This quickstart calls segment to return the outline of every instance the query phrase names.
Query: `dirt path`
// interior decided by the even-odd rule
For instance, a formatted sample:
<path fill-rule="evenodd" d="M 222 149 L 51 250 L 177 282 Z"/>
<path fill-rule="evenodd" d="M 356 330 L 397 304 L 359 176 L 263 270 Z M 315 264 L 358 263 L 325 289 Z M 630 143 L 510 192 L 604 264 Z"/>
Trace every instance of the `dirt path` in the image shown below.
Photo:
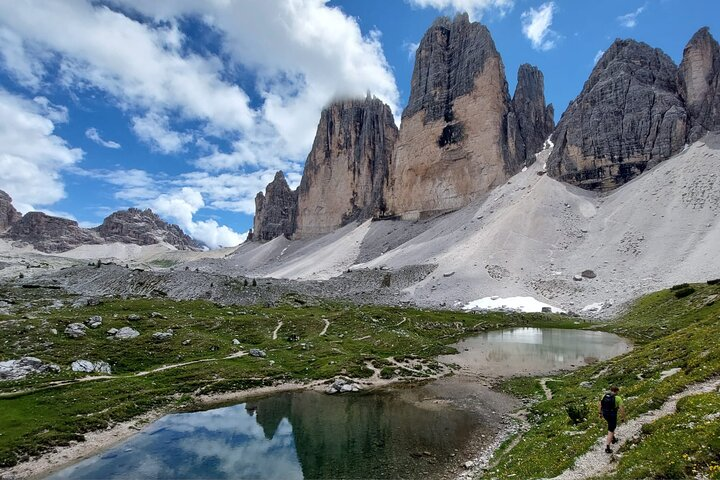
<path fill-rule="evenodd" d="M 547 381 L 552 380 L 548 378 L 540 378 L 539 382 L 547 400 L 551 400 L 553 397 L 552 391 L 550 389 L 547 385 Z"/>
<path fill-rule="evenodd" d="M 272 335 L 272 339 L 275 340 L 277 339 L 277 335 L 279 331 L 283 324 L 283 322 L 282 321 L 278 321 L 278 323 Z"/>
<path fill-rule="evenodd" d="M 619 425 L 616 432 L 620 441 L 615 445 L 615 451 L 629 439 L 635 437 L 640 433 L 643 425 L 653 422 L 658 419 L 676 412 L 678 400 L 687 396 L 714 391 L 720 387 L 720 378 L 714 378 L 707 381 L 689 386 L 683 391 L 672 396 L 658 409 L 646 413 L 623 424 Z M 617 466 L 620 455 L 616 454 L 608 454 L 604 452 L 605 436 L 601 436 L 596 442 L 591 450 L 577 459 L 575 465 L 552 480 L 578 480 L 607 475 L 613 472 Z"/>
<path fill-rule="evenodd" d="M 323 320 L 325 323 L 325 325 L 319 336 L 324 336 L 326 333 L 330 325 L 330 321 L 327 319 L 323 318 Z"/>

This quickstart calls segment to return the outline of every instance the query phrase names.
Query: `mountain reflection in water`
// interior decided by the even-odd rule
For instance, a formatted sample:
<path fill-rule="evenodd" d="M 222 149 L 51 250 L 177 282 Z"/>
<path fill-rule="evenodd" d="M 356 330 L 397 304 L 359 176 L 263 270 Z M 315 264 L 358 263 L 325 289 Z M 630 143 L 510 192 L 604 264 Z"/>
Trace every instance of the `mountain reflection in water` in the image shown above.
<path fill-rule="evenodd" d="M 362 395 L 332 397 L 315 392 L 284 393 L 239 405 L 199 412 L 168 415 L 124 443 L 55 474 L 52 479 L 197 478 L 289 479 L 300 478 L 411 478 L 439 471 L 456 448 L 461 448 L 480 427 L 478 415 L 449 407 L 439 408 L 407 401 L 391 391 Z"/>

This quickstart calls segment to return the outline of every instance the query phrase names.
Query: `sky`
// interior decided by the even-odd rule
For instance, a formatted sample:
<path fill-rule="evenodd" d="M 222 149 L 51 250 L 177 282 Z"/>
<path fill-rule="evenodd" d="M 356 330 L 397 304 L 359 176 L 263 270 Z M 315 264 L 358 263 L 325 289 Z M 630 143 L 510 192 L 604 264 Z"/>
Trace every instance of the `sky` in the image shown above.
<path fill-rule="evenodd" d="M 408 99 L 416 45 L 437 16 L 468 12 L 472 20 L 486 23 L 502 56 L 512 95 L 521 63 L 535 64 L 544 72 L 546 100 L 555 105 L 556 121 L 579 92 L 597 60 L 615 38 L 633 38 L 662 49 L 678 64 L 687 41 L 701 26 L 709 26 L 716 39 L 720 34 L 720 3 L 715 0 L 285 0 L 168 0 L 156 3 L 143 0 L 0 0 L 0 188 L 10 194 L 20 212 L 37 210 L 73 219 L 87 227 L 98 225 L 110 212 L 129 207 L 149 208 L 212 248 L 242 243 L 252 225 L 255 195 L 269 183 L 277 170 L 283 170 L 292 188 L 299 184 L 305 158 L 309 152 L 322 108 L 336 98 L 364 97 L 368 91 L 391 106 L 397 122 Z"/>

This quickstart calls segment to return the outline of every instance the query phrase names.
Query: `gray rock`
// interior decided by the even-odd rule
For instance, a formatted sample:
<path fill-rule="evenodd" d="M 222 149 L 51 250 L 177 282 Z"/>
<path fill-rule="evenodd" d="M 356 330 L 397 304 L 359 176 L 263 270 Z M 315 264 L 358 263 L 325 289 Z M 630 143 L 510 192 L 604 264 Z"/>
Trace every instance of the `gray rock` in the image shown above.
<path fill-rule="evenodd" d="M 597 277 L 596 273 L 592 270 L 587 269 L 589 270 L 584 270 L 581 274 L 581 276 L 588 279 L 593 279 Z"/>
<path fill-rule="evenodd" d="M 41 360 L 35 357 L 23 357 L 19 359 L 0 362 L 0 381 L 6 380 L 8 381 L 21 379 L 31 374 L 43 373 L 48 370 L 55 370 L 49 365 L 44 364 Z"/>
<path fill-rule="evenodd" d="M 94 370 L 94 365 L 91 361 L 85 360 L 75 360 L 71 365 L 71 370 L 77 372 L 81 372 L 92 373 Z"/>
<path fill-rule="evenodd" d="M 191 340 L 189 339 L 187 339 L 182 342 L 183 347 L 184 346 L 186 346 L 191 344 Z"/>
<path fill-rule="evenodd" d="M 102 324 L 102 317 L 98 315 L 96 315 L 91 317 L 84 323 L 90 328 L 97 328 L 101 326 Z"/>
<path fill-rule="evenodd" d="M 267 185 L 265 193 L 259 192 L 254 200 L 256 208 L 251 239 L 255 241 L 268 241 L 283 235 L 290 238 L 294 232 L 297 207 L 297 194 L 290 189 L 282 171 L 278 171 L 271 183 Z"/>
<path fill-rule="evenodd" d="M 682 61 L 679 68 L 678 77 L 679 92 L 685 103 L 687 111 L 690 117 L 690 127 L 688 137 L 688 142 L 693 142 L 699 139 L 705 132 L 718 130 L 720 126 L 720 47 L 709 31 L 708 27 L 702 27 L 692 38 L 684 49 Z"/>
<path fill-rule="evenodd" d="M 633 40 L 616 40 L 597 63 L 579 96 L 569 105 L 553 134 L 555 145 L 547 163 L 548 174 L 560 180 L 588 189 L 609 190 L 629 181 L 650 166 L 668 158 L 681 150 L 686 142 L 687 115 L 683 101 L 678 94 L 677 79 L 677 68 L 671 59 L 660 50 Z"/>
<path fill-rule="evenodd" d="M 54 328 L 53 328 L 49 330 L 52 335 L 56 335 L 58 334 L 58 330 Z"/>
<path fill-rule="evenodd" d="M 443 273 L 443 277 L 450 277 L 454 275 L 455 273 L 455 271 L 449 271 L 451 272 L 447 272 Z"/>
<path fill-rule="evenodd" d="M 150 316 L 151 318 L 155 318 L 166 319 L 167 317 L 158 312 L 151 312 Z"/>
<path fill-rule="evenodd" d="M 541 312 L 544 313 L 551 313 L 553 308 L 544 306 L 542 307 L 541 308 Z"/>
<path fill-rule="evenodd" d="M 43 252 L 50 253 L 63 252 L 84 244 L 96 244 L 103 243 L 102 239 L 88 230 L 79 227 L 77 221 L 51 216 L 41 212 L 29 212 L 13 224 L 5 235 L 9 239 L 26 243 Z"/>
<path fill-rule="evenodd" d="M 142 318 L 140 315 L 136 314 L 131 314 L 127 316 L 127 320 L 132 321 L 138 321 L 142 319 Z"/>
<path fill-rule="evenodd" d="M 107 332 L 108 335 L 112 336 L 117 334 L 119 330 L 116 328 L 110 328 Z"/>
<path fill-rule="evenodd" d="M 326 388 L 325 392 L 328 394 L 346 393 L 353 392 L 357 392 L 361 390 L 361 387 L 351 379 L 338 378 L 333 381 L 333 383 Z"/>
<path fill-rule="evenodd" d="M 113 338 L 120 340 L 132 339 L 137 337 L 141 334 L 136 330 L 135 330 L 130 327 L 123 327 L 117 331 Z"/>
<path fill-rule="evenodd" d="M 574 281 L 582 281 L 583 277 L 580 275 L 574 275 L 573 278 Z"/>
<path fill-rule="evenodd" d="M 239 345 L 242 343 L 239 341 L 240 340 L 236 338 L 232 340 L 233 345 Z"/>
<path fill-rule="evenodd" d="M 526 64 L 519 66 L 517 83 L 512 102 L 512 109 L 516 117 L 520 134 L 523 140 L 522 148 L 525 153 L 525 161 L 532 164 L 535 160 L 534 154 L 542 150 L 544 142 L 550 135 L 554 128 L 554 109 L 552 104 L 546 106 L 544 92 L 544 77 L 542 73 L 537 67 Z"/>
<path fill-rule="evenodd" d="M 93 362 L 86 360 L 75 360 L 71 365 L 71 370 L 77 372 L 93 373 L 94 372 L 107 374 L 111 374 L 111 367 L 107 362 L 103 361 L 99 361 Z"/>
<path fill-rule="evenodd" d="M 86 326 L 80 323 L 70 323 L 63 332 L 71 338 L 80 338 L 86 336 Z"/>
<path fill-rule="evenodd" d="M 12 225 L 20 220 L 22 216 L 14 207 L 12 204 L 12 198 L 4 191 L 0 190 L 0 233 L 2 233 L 12 226 Z"/>
<path fill-rule="evenodd" d="M 266 357 L 266 352 L 263 350 L 252 348 L 254 349 L 250 349 L 249 354 L 254 357 Z"/>
<path fill-rule="evenodd" d="M 152 340 L 157 343 L 165 342 L 170 340 L 173 336 L 173 333 L 169 331 L 165 331 L 167 332 L 157 332 L 152 334 Z"/>
<path fill-rule="evenodd" d="M 118 211 L 108 216 L 101 225 L 91 230 L 106 242 L 116 242 L 143 245 L 150 245 L 165 242 L 180 250 L 201 250 L 204 245 L 185 234 L 179 226 L 165 222 L 150 209 L 142 210 L 135 208 Z"/>

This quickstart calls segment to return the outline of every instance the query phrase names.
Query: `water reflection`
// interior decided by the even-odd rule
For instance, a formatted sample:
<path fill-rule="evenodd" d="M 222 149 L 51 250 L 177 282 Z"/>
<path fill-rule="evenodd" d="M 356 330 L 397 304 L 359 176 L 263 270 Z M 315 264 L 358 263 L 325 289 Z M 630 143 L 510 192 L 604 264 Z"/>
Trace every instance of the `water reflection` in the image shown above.
<path fill-rule="evenodd" d="M 278 395 L 239 405 L 202 412 L 168 415 L 140 434 L 101 455 L 88 459 L 51 477 L 57 479 L 197 478 L 289 479 L 300 478 L 412 478 L 439 470 L 455 449 L 464 446 L 480 425 L 478 416 L 466 411 L 449 408 L 429 408 L 421 404 L 405 401 L 403 396 L 389 392 L 358 396 L 332 397 L 314 392 L 298 392 Z"/>
<path fill-rule="evenodd" d="M 462 367 L 484 375 L 542 374 L 557 370 L 588 364 L 622 354 L 630 349 L 630 345 L 622 337 L 604 332 L 577 330 L 532 328 L 516 328 L 505 330 L 488 332 L 478 336 L 460 341 L 456 346 L 460 354 L 441 357 L 441 360 L 458 364 Z"/>

